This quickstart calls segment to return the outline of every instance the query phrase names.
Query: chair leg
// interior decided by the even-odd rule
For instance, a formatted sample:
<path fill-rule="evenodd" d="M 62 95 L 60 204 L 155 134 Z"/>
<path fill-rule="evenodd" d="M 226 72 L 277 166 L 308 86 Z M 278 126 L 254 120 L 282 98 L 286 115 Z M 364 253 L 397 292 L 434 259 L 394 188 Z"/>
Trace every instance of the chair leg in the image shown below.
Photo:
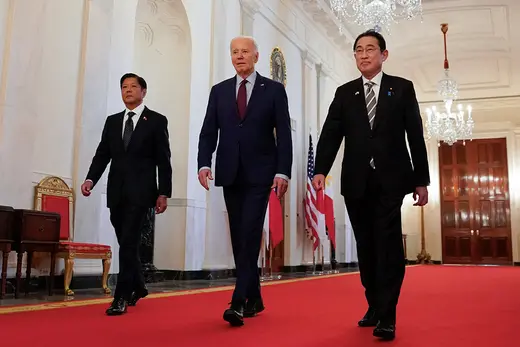
<path fill-rule="evenodd" d="M 103 259 L 102 262 L 103 267 L 102 282 L 102 286 L 104 293 L 108 295 L 111 294 L 111 290 L 108 286 L 108 277 L 111 265 L 111 258 L 107 258 L 109 259 Z"/>
<path fill-rule="evenodd" d="M 22 265 L 23 255 L 24 253 L 20 251 L 18 251 L 17 256 L 17 262 L 16 279 L 15 298 L 16 299 L 20 298 L 19 297 L 21 284 L 21 277 Z"/>
<path fill-rule="evenodd" d="M 32 263 L 34 252 L 32 251 L 28 251 L 27 254 L 26 270 L 25 289 L 25 294 L 26 296 L 29 294 L 30 288 L 30 280 L 32 267 Z"/>
<path fill-rule="evenodd" d="M 70 289 L 70 285 L 72 277 L 74 264 L 74 258 L 69 256 L 67 256 L 64 260 L 65 264 L 64 275 L 64 294 L 67 296 L 74 296 L 74 292 Z"/>
<path fill-rule="evenodd" d="M 9 253 L 4 251 L 2 253 L 2 267 L 1 274 L 0 293 L 0 299 L 3 299 L 5 295 L 6 291 L 7 270 L 7 266 Z"/>
<path fill-rule="evenodd" d="M 57 252 L 51 252 L 51 256 L 50 273 L 49 280 L 48 295 L 51 296 L 53 295 L 54 286 L 55 276 L 56 253 Z"/>

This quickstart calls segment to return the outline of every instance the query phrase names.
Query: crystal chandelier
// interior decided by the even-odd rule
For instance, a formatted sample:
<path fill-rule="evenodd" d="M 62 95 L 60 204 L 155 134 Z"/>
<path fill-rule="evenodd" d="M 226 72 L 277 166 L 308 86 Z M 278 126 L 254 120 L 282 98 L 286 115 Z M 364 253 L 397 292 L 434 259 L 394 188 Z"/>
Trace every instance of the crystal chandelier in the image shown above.
<path fill-rule="evenodd" d="M 384 26 L 388 30 L 390 23 L 398 23 L 398 20 L 403 18 L 410 20 L 414 18 L 418 15 L 422 17 L 422 0 L 329 0 L 330 6 L 334 14 L 342 25 L 346 22 L 353 22 L 362 26 L 372 28 L 379 32 Z M 340 31 L 344 29 L 340 26 Z"/>
<path fill-rule="evenodd" d="M 425 124 L 427 140 L 435 139 L 440 147 L 441 142 L 451 145 L 462 139 L 464 145 L 466 140 L 471 140 L 474 126 L 474 122 L 471 115 L 472 108 L 469 104 L 466 108 L 460 104 L 456 106 L 456 111 L 452 111 L 453 103 L 457 98 L 458 94 L 458 86 L 456 81 L 449 76 L 449 64 L 447 56 L 447 51 L 446 36 L 448 29 L 448 24 L 441 24 L 441 28 L 444 38 L 444 51 L 445 55 L 444 64 L 444 78 L 438 82 L 438 94 L 442 99 L 444 104 L 439 112 L 435 106 L 426 109 L 427 119 Z"/>

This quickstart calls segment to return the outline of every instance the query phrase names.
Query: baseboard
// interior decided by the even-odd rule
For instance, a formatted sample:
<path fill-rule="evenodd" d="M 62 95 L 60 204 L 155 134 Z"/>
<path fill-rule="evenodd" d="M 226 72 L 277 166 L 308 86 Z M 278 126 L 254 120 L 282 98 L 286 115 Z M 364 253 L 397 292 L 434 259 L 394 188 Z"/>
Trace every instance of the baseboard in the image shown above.
<path fill-rule="evenodd" d="M 417 260 L 407 260 L 406 263 L 408 265 L 418 265 L 419 263 L 418 264 Z M 436 265 L 441 265 L 442 263 L 442 261 L 438 260 L 435 260 L 431 261 L 431 264 Z"/>
<path fill-rule="evenodd" d="M 80 275 L 78 276 L 73 276 L 70 285 L 70 289 L 74 290 L 89 289 L 94 289 L 99 288 L 100 292 L 102 288 L 102 275 Z M 50 283 L 50 276 L 42 276 L 38 277 L 31 277 L 28 284 L 30 293 L 46 291 Z M 54 275 L 54 291 L 64 291 L 64 275 Z M 13 294 L 16 287 L 16 278 L 8 278 L 6 285 L 6 294 Z M 20 293 L 24 293 L 26 289 L 27 283 L 26 278 L 21 278 Z M 117 278 L 117 274 L 109 275 L 109 281 L 108 279 L 109 286 L 115 285 Z"/>
<path fill-rule="evenodd" d="M 235 278 L 236 273 L 236 269 L 223 269 L 211 270 L 210 269 L 195 271 L 161 270 L 150 272 L 145 272 L 146 283 L 154 283 L 175 280 L 179 281 L 200 280 L 218 280 Z M 314 271 L 321 271 L 325 270 L 336 269 L 342 272 L 358 271 L 358 262 L 344 262 L 334 263 L 326 264 L 324 268 L 319 264 L 314 268 L 312 264 L 308 265 L 286 266 L 282 267 L 281 272 L 286 274 L 297 273 L 308 273 Z M 102 275 L 77 275 L 72 278 L 70 287 L 73 291 L 99 288 L 101 292 L 102 279 Z M 29 282 L 29 292 L 40 292 L 45 291 L 49 284 L 50 276 L 33 277 Z M 56 292 L 64 289 L 64 275 L 55 275 L 54 288 Z M 15 288 L 15 278 L 8 278 L 7 283 L 6 290 L 8 294 L 13 293 Z M 117 281 L 117 274 L 110 274 L 108 282 L 109 286 L 113 288 Z M 25 292 L 25 285 L 26 281 L 22 277 L 21 293 Z M 412 265 L 416 264 L 416 261 L 407 261 L 407 264 Z M 441 264 L 441 261 L 433 261 L 433 264 Z M 514 266 L 520 266 L 520 262 L 515 262 Z"/>
<path fill-rule="evenodd" d="M 514 262 L 513 265 L 516 266 L 520 266 L 520 262 Z"/>
<path fill-rule="evenodd" d="M 164 280 L 209 280 L 226 279 L 235 277 L 236 269 L 219 269 L 217 270 L 204 270 L 192 271 L 170 270 L 158 270 L 164 273 Z"/>

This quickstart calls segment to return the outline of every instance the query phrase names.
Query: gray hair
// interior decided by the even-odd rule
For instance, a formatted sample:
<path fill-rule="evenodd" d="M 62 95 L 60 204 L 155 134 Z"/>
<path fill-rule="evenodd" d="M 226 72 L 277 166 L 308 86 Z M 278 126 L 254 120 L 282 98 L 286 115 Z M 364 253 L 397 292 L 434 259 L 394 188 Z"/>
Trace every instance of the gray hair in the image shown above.
<path fill-rule="evenodd" d="M 258 45 L 255 39 L 251 36 L 236 36 L 238 37 L 234 37 L 230 42 L 230 51 L 231 49 L 231 45 L 234 40 L 239 39 L 245 39 L 250 40 L 253 44 L 256 52 L 258 52 Z"/>

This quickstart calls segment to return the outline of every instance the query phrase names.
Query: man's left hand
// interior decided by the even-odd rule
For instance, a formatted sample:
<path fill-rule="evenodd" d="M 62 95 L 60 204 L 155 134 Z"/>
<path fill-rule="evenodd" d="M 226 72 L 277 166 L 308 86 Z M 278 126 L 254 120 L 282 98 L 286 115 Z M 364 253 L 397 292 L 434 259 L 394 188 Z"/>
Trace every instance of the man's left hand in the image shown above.
<path fill-rule="evenodd" d="M 288 181 L 283 178 L 279 177 L 275 177 L 271 189 L 275 188 L 276 190 L 277 197 L 280 199 L 283 197 L 287 190 L 288 186 Z"/>
<path fill-rule="evenodd" d="M 416 187 L 414 194 L 413 192 L 413 196 L 414 202 L 415 200 L 414 206 L 425 206 L 428 202 L 428 192 L 427 187 Z"/>
<path fill-rule="evenodd" d="M 156 214 L 160 214 L 164 212 L 167 208 L 167 197 L 162 195 L 157 198 L 155 210 Z"/>

